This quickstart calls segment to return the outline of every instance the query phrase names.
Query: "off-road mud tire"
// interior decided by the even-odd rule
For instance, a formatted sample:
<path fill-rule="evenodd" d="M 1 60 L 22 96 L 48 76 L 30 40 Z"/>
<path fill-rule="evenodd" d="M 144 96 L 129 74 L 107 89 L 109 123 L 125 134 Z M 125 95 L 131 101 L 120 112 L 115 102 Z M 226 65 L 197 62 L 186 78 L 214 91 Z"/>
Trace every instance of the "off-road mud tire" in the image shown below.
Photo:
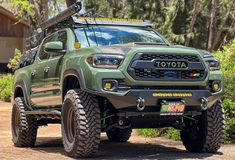
<path fill-rule="evenodd" d="M 65 96 L 63 105 L 62 110 L 62 136 L 64 148 L 67 154 L 72 157 L 77 158 L 83 158 L 90 157 L 98 151 L 100 140 L 100 135 L 101 131 L 100 127 L 100 110 L 98 104 L 97 98 L 83 91 L 79 90 L 69 90 Z"/>
<path fill-rule="evenodd" d="M 189 123 L 186 126 L 185 130 L 181 131 L 181 138 L 184 145 L 186 149 L 190 152 L 204 152 L 213 153 L 217 152 L 223 142 L 225 127 L 225 122 L 224 111 L 222 107 L 221 101 L 217 101 L 212 107 L 205 111 L 203 111 L 202 115 L 201 115 L 195 118 L 198 120 L 198 121 L 196 126 L 190 126 Z"/>
<path fill-rule="evenodd" d="M 31 147 L 35 144 L 37 136 L 37 130 L 38 128 L 36 120 L 31 117 L 26 115 L 25 112 L 25 107 L 26 105 L 23 97 L 17 97 L 19 98 L 15 98 L 12 110 L 11 124 L 12 132 L 12 140 L 15 146 L 20 147 Z"/>
<path fill-rule="evenodd" d="M 108 139 L 112 142 L 127 142 L 131 136 L 132 130 L 130 127 L 128 128 L 122 128 L 124 129 L 116 128 L 110 129 L 110 130 L 106 132 Z"/>

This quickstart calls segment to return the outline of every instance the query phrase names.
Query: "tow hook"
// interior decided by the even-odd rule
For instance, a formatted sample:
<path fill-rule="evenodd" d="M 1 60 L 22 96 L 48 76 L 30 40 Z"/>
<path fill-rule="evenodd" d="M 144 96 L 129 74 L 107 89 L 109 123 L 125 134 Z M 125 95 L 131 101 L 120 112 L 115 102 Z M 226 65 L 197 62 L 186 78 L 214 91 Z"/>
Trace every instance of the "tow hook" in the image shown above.
<path fill-rule="evenodd" d="M 143 98 L 139 97 L 137 100 L 137 108 L 139 111 L 143 111 L 145 108 L 145 100 Z"/>
<path fill-rule="evenodd" d="M 201 109 L 203 110 L 207 110 L 208 108 L 208 101 L 204 96 L 201 100 Z"/>

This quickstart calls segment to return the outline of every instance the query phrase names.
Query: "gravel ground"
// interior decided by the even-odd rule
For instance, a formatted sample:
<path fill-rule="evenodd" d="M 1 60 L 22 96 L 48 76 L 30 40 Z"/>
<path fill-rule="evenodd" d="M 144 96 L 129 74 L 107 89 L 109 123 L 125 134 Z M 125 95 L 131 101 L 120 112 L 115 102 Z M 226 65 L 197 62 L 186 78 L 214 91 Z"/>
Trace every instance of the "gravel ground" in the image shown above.
<path fill-rule="evenodd" d="M 132 136 L 128 143 L 114 143 L 108 142 L 105 134 L 101 134 L 102 142 L 101 140 L 100 150 L 94 157 L 93 159 L 146 159 L 156 159 L 160 160 L 171 159 L 201 159 L 222 160 L 220 159 L 229 160 L 235 160 L 235 145 L 223 145 L 217 154 L 201 154 L 189 153 L 185 151 L 184 147 L 181 142 L 177 142 L 169 140 L 163 137 L 157 138 L 144 138 L 137 135 L 134 132 Z M 11 104 L 7 103 L 0 102 L 0 159 L 7 160 L 37 160 L 54 159 L 58 160 L 71 159 L 64 154 L 62 143 L 60 129 L 60 125 L 50 125 L 47 127 L 43 127 L 39 128 L 38 136 L 36 146 L 32 148 L 17 148 L 13 146 L 11 139 L 10 121 L 11 109 Z"/>

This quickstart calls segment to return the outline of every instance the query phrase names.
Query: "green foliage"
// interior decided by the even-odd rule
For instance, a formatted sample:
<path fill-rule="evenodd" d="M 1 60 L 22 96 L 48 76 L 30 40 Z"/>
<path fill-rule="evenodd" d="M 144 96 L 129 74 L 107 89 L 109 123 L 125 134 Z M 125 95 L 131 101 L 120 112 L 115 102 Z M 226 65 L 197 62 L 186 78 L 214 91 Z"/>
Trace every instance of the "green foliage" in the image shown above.
<path fill-rule="evenodd" d="M 181 140 L 180 137 L 180 135 L 179 130 L 177 130 L 173 128 L 163 128 L 159 129 L 141 129 L 137 130 L 137 133 L 142 136 L 147 137 L 159 137 L 164 136 L 170 139 L 177 141 Z"/>
<path fill-rule="evenodd" d="M 12 92 L 12 86 L 13 76 L 11 75 L 6 75 L 8 76 L 4 76 L 0 77 L 0 99 L 6 102 L 10 102 L 10 100 Z"/>
<path fill-rule="evenodd" d="M 225 139 L 225 143 L 235 143 L 235 103 L 229 99 L 226 99 L 226 97 L 223 101 L 223 106 L 225 110 L 226 120 L 226 128 Z"/>
<path fill-rule="evenodd" d="M 177 141 L 181 140 L 180 135 L 180 134 L 179 130 L 177 130 L 173 128 L 169 128 L 166 130 L 166 134 L 165 135 L 170 139 Z"/>
<path fill-rule="evenodd" d="M 222 70 L 224 74 L 225 86 L 225 95 L 223 101 L 223 106 L 225 111 L 226 121 L 226 141 L 227 143 L 235 141 L 235 40 L 232 41 L 223 47 L 223 50 L 215 52 L 214 51 L 214 55 L 220 59 L 221 65 L 221 70 Z"/>
<path fill-rule="evenodd" d="M 146 137 L 156 137 L 157 136 L 157 132 L 156 129 L 138 129 L 137 132 L 139 135 Z"/>
<path fill-rule="evenodd" d="M 226 95 L 225 93 L 225 98 L 227 98 L 234 102 L 235 102 L 235 40 L 232 41 L 223 47 L 223 50 L 215 52 L 214 51 L 214 55 L 220 59 L 221 65 L 221 70 L 222 70 L 224 74 L 225 85 Z"/>
<path fill-rule="evenodd" d="M 20 59 L 22 56 L 22 54 L 20 50 L 16 49 L 15 50 L 15 54 L 13 58 L 9 60 L 9 62 L 7 66 L 8 68 L 13 70 L 13 71 L 17 69 L 19 67 Z"/>
<path fill-rule="evenodd" d="M 11 7 L 8 9 L 12 9 L 10 10 L 14 11 L 15 16 L 19 21 L 23 19 L 23 20 L 27 20 L 29 21 L 32 28 L 37 29 L 38 27 L 42 27 L 41 25 L 43 21 L 47 20 L 49 17 L 49 13 L 52 17 L 53 16 L 62 10 L 60 9 L 65 7 L 65 1 L 63 0 L 51 0 L 47 1 L 43 0 L 11 0 L 7 3 L 9 3 Z"/>
<path fill-rule="evenodd" d="M 17 13 L 15 13 L 15 16 L 19 19 L 20 19 L 26 15 L 29 16 L 33 16 L 35 12 L 34 11 L 34 7 L 31 3 L 30 4 L 28 0 L 11 0 L 10 2 L 12 7 L 17 9 Z"/>

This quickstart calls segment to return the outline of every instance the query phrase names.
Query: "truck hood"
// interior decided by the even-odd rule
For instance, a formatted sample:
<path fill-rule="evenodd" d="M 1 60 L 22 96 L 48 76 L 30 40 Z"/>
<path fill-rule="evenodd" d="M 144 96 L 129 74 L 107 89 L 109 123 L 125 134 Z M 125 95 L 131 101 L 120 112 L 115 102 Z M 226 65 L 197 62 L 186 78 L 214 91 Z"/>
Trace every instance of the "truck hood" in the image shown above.
<path fill-rule="evenodd" d="M 159 51 L 176 53 L 177 52 L 184 52 L 182 53 L 191 52 L 189 53 L 195 52 L 199 53 L 200 51 L 194 48 L 187 47 L 183 46 L 175 45 L 154 45 L 150 43 L 151 44 L 146 43 L 144 44 L 140 44 L 131 43 L 127 44 L 122 44 L 106 46 L 99 46 L 98 48 L 102 53 L 107 54 L 126 54 L 132 50 L 145 51 Z"/>

